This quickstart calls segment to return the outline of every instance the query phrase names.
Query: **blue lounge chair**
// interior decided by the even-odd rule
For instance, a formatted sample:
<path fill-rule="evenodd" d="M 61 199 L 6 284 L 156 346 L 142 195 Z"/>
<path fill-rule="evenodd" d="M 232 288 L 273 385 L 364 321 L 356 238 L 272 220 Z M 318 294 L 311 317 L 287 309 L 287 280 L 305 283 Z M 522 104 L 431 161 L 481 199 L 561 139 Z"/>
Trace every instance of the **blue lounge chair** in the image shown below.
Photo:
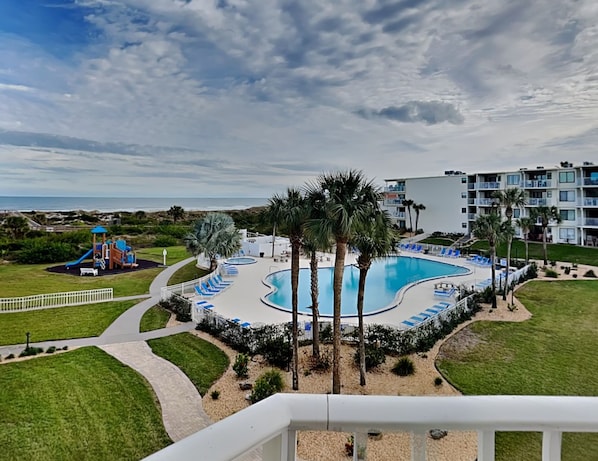
<path fill-rule="evenodd" d="M 452 254 L 452 255 L 449 256 L 452 258 L 459 258 L 460 256 L 460 251 L 459 249 L 455 249 Z"/>
<path fill-rule="evenodd" d="M 438 313 L 442 311 L 442 309 L 432 307 L 430 308 L 429 308 L 424 311 L 432 316 L 434 316 L 438 314 Z"/>
<path fill-rule="evenodd" d="M 208 292 L 204 290 L 199 286 L 198 285 L 194 285 L 195 292 L 200 296 L 209 297 L 213 297 L 214 295 L 214 293 Z"/>
<path fill-rule="evenodd" d="M 423 251 L 423 246 L 420 244 L 414 247 L 413 251 L 418 253 Z"/>
<path fill-rule="evenodd" d="M 442 247 L 442 248 L 439 254 L 437 255 L 442 257 L 446 256 L 447 249 L 446 247 Z"/>
<path fill-rule="evenodd" d="M 238 324 L 240 323 L 240 318 L 235 318 L 231 319 L 232 322 Z"/>
<path fill-rule="evenodd" d="M 222 278 L 220 274 L 216 274 L 214 277 L 214 278 L 219 285 L 229 285 L 229 286 L 233 284 L 233 281 L 227 281 Z"/>
<path fill-rule="evenodd" d="M 411 328 L 412 327 L 416 326 L 416 325 L 421 322 L 416 321 L 414 322 L 409 320 L 405 320 L 401 322 L 401 323 Z"/>
<path fill-rule="evenodd" d="M 201 285 L 202 290 L 205 292 L 216 294 L 220 293 L 221 291 L 222 290 L 211 288 L 206 282 L 202 282 Z"/>
<path fill-rule="evenodd" d="M 451 248 L 449 248 L 445 255 L 447 257 L 453 257 L 453 249 Z"/>
<path fill-rule="evenodd" d="M 214 305 L 213 304 L 205 303 L 196 303 L 196 307 L 198 310 L 201 309 L 210 310 L 214 309 Z"/>
<path fill-rule="evenodd" d="M 443 310 L 451 306 L 453 304 L 446 302 L 438 302 L 432 307 L 435 308 L 439 308 Z"/>
<path fill-rule="evenodd" d="M 251 325 L 251 323 L 249 322 L 243 322 L 242 324 L 241 322 L 241 327 L 245 328 L 249 328 Z"/>
<path fill-rule="evenodd" d="M 218 292 L 223 291 L 230 286 L 228 285 L 221 285 L 216 282 L 214 278 L 209 278 L 207 282 L 208 287 L 213 290 Z"/>

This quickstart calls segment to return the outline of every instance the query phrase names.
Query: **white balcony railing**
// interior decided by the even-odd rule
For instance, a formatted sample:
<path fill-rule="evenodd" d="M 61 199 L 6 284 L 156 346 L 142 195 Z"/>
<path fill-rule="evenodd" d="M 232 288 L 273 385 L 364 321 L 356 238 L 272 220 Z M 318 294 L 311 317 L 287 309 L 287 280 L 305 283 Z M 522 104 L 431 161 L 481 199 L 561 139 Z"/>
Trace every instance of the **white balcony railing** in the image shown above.
<path fill-rule="evenodd" d="M 531 198 L 527 199 L 527 205 L 530 206 L 546 206 L 547 204 L 547 199 L 545 198 Z"/>
<path fill-rule="evenodd" d="M 528 181 L 524 181 L 524 187 L 527 188 L 550 188 L 551 186 L 551 180 L 526 180 Z"/>
<path fill-rule="evenodd" d="M 296 461 L 297 431 L 333 431 L 354 433 L 356 444 L 353 460 L 365 459 L 367 451 L 367 433 L 373 430 L 388 432 L 411 432 L 411 460 L 424 461 L 426 457 L 426 431 L 436 428 L 452 431 L 478 431 L 477 461 L 491 461 L 495 459 L 495 431 L 543 432 L 542 461 L 560 461 L 562 432 L 587 432 L 598 433 L 598 397 L 498 396 L 416 397 L 292 394 L 277 394 L 202 430 L 148 457 L 147 461 L 180 461 L 202 459 L 213 461 L 233 460 L 261 447 L 263 461 Z"/>
<path fill-rule="evenodd" d="M 598 226 L 598 218 L 586 218 L 585 221 L 585 225 L 588 226 Z"/>
<path fill-rule="evenodd" d="M 489 198 L 478 198 L 480 199 L 476 199 L 476 204 L 479 206 L 491 206 L 495 203 L 498 203 L 497 199 Z"/>
<path fill-rule="evenodd" d="M 479 182 L 481 183 L 477 183 L 477 188 L 478 190 L 489 189 L 495 190 L 500 189 L 500 182 Z"/>
<path fill-rule="evenodd" d="M 598 185 L 598 179 L 594 178 L 583 178 L 583 184 L 586 185 Z"/>
<path fill-rule="evenodd" d="M 598 198 L 584 198 L 583 202 L 583 206 L 598 206 Z"/>

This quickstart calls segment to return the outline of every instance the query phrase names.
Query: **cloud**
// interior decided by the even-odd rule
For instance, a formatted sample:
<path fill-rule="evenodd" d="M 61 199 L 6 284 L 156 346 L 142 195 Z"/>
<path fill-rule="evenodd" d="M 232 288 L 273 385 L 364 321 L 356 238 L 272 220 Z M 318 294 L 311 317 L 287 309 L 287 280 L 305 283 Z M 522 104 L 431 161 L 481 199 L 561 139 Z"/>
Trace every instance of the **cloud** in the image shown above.
<path fill-rule="evenodd" d="M 453 124 L 461 124 L 465 121 L 463 115 L 451 104 L 438 101 L 410 101 L 401 106 L 391 106 L 378 110 L 371 111 L 363 110 L 358 112 L 363 116 L 367 118 L 377 117 L 405 123 L 415 123 L 422 122 L 428 125 L 433 125 L 445 122 Z"/>

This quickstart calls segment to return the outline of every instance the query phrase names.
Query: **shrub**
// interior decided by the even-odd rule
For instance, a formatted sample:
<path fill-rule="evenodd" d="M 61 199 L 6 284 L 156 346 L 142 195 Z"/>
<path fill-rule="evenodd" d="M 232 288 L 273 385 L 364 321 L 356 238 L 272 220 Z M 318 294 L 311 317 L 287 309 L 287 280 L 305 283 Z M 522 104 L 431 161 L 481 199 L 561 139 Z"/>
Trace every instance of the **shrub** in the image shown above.
<path fill-rule="evenodd" d="M 56 351 L 56 347 L 54 346 L 50 346 L 46 351 L 47 354 L 52 354 Z"/>
<path fill-rule="evenodd" d="M 284 388 L 284 384 L 282 374 L 277 370 L 268 370 L 258 377 L 255 383 L 251 394 L 250 395 L 250 401 L 254 403 L 258 402 L 276 393 L 281 392 Z"/>
<path fill-rule="evenodd" d="M 182 322 L 187 322 L 191 321 L 191 305 L 189 301 L 178 296 L 171 296 L 168 300 L 164 300 L 159 303 L 160 306 L 176 314 L 176 320 Z"/>
<path fill-rule="evenodd" d="M 381 347 L 379 347 L 374 344 L 365 344 L 365 359 L 366 371 L 376 367 L 385 362 L 386 358 L 384 351 Z M 357 366 L 359 366 L 360 360 L 359 348 L 358 347 L 354 355 L 354 361 Z"/>
<path fill-rule="evenodd" d="M 571 267 L 565 267 L 564 269 L 564 273 L 567 275 L 569 275 L 571 271 Z"/>
<path fill-rule="evenodd" d="M 596 275 L 593 270 L 589 269 L 584 275 L 584 277 L 592 278 L 596 278 Z"/>
<path fill-rule="evenodd" d="M 81 255 L 77 247 L 68 243 L 50 241 L 46 238 L 38 238 L 24 241 L 22 249 L 19 252 L 17 258 L 18 262 L 25 264 L 54 263 L 73 259 Z"/>
<path fill-rule="evenodd" d="M 544 270 L 545 274 L 546 277 L 553 278 L 558 278 L 558 273 L 554 270 L 549 268 L 545 268 Z"/>
<path fill-rule="evenodd" d="M 332 325 L 328 322 L 320 331 L 320 341 L 323 343 L 331 343 L 333 339 Z"/>
<path fill-rule="evenodd" d="M 329 370 L 332 364 L 332 360 L 331 353 L 329 349 L 321 349 L 319 357 L 310 357 L 310 370 L 320 372 L 325 372 Z"/>
<path fill-rule="evenodd" d="M 248 375 L 248 367 L 249 357 L 245 354 L 241 353 L 236 356 L 235 361 L 232 367 L 236 374 L 238 378 L 246 378 Z"/>
<path fill-rule="evenodd" d="M 537 278 L 537 267 L 536 263 L 532 263 L 528 269 L 528 270 L 525 276 L 526 279 L 533 279 Z"/>
<path fill-rule="evenodd" d="M 15 357 L 16 356 L 12 353 L 7 356 L 6 357 L 7 361 L 9 359 L 14 359 Z"/>
<path fill-rule="evenodd" d="M 34 356 L 38 354 L 43 353 L 43 349 L 38 347 L 30 347 L 25 349 L 19 354 L 19 358 L 20 357 Z"/>
<path fill-rule="evenodd" d="M 492 288 L 493 287 L 489 286 L 484 289 L 484 290 L 480 292 L 480 302 L 487 304 L 492 303 L 493 294 L 492 292 Z"/>
<path fill-rule="evenodd" d="M 157 247 L 167 247 L 174 246 L 178 244 L 178 240 L 174 237 L 169 235 L 159 235 L 154 241 L 154 246 Z"/>
<path fill-rule="evenodd" d="M 443 381 L 441 377 L 436 377 L 434 380 L 434 384 L 435 386 L 439 386 L 443 384 Z"/>
<path fill-rule="evenodd" d="M 577 278 L 579 276 L 577 275 L 579 274 L 576 273 L 572 274 L 573 279 L 574 278 Z"/>
<path fill-rule="evenodd" d="M 392 372 L 399 376 L 405 376 L 412 375 L 415 371 L 415 367 L 412 360 L 407 357 L 400 357 L 397 361 L 393 368 L 392 367 Z"/>
<path fill-rule="evenodd" d="M 213 400 L 218 400 L 218 399 L 220 395 L 220 391 L 217 390 L 213 390 L 210 395 Z"/>

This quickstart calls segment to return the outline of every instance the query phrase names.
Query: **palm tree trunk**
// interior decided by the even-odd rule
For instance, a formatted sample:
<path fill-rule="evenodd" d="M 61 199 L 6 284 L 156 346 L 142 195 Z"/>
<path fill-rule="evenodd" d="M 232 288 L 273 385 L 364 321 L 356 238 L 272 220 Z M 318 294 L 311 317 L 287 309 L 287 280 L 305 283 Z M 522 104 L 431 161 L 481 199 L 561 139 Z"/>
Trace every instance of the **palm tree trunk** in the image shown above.
<path fill-rule="evenodd" d="M 363 308 L 366 278 L 367 274 L 367 269 L 360 269 L 358 292 L 357 301 L 358 323 L 359 347 L 359 359 L 360 381 L 361 386 L 366 386 L 366 374 L 365 351 L 364 325 L 363 312 Z"/>
<path fill-rule="evenodd" d="M 274 258 L 275 248 L 275 244 L 276 228 L 276 224 L 273 225 L 272 242 L 272 253 L 271 257 Z"/>
<path fill-rule="evenodd" d="M 318 299 L 319 295 L 318 276 L 318 262 L 316 252 L 311 252 L 310 265 L 312 311 L 312 356 L 317 359 L 320 357 L 319 340 L 319 303 Z"/>
<path fill-rule="evenodd" d="M 413 235 L 417 234 L 418 225 L 419 217 L 419 212 L 420 211 L 416 210 L 415 228 L 415 229 L 411 231 L 415 234 Z"/>
<path fill-rule="evenodd" d="M 496 309 L 497 305 L 496 296 L 496 271 L 495 267 L 496 265 L 496 246 L 492 244 L 491 248 L 492 252 L 492 264 L 491 269 L 492 285 L 492 309 Z"/>
<path fill-rule="evenodd" d="M 340 363 L 341 357 L 340 353 L 341 343 L 341 299 L 342 285 L 344 270 L 344 266 L 347 249 L 347 240 L 337 240 L 336 245 L 335 266 L 334 270 L 333 291 L 333 347 L 332 394 L 341 394 L 341 386 Z"/>
<path fill-rule="evenodd" d="M 293 390 L 299 390 L 298 371 L 298 290 L 299 268 L 299 250 L 297 242 L 293 242 L 291 250 L 291 277 L 292 299 L 292 379 L 292 386 Z"/>
<path fill-rule="evenodd" d="M 410 227 L 410 231 L 413 232 L 413 225 L 411 211 L 411 206 L 407 207 L 409 216 Z"/>
<path fill-rule="evenodd" d="M 505 282 L 502 299 L 506 302 L 507 296 L 507 292 L 509 284 L 508 283 L 509 275 L 510 261 L 511 255 L 512 237 L 509 237 L 507 243 L 507 251 L 506 272 Z"/>
<path fill-rule="evenodd" d="M 526 233 L 524 239 L 526 250 L 526 264 L 530 263 L 529 262 L 529 247 L 527 238 L 527 234 Z"/>
<path fill-rule="evenodd" d="M 547 227 L 543 226 L 543 251 L 544 261 L 544 265 L 545 267 L 548 263 L 547 258 Z"/>

